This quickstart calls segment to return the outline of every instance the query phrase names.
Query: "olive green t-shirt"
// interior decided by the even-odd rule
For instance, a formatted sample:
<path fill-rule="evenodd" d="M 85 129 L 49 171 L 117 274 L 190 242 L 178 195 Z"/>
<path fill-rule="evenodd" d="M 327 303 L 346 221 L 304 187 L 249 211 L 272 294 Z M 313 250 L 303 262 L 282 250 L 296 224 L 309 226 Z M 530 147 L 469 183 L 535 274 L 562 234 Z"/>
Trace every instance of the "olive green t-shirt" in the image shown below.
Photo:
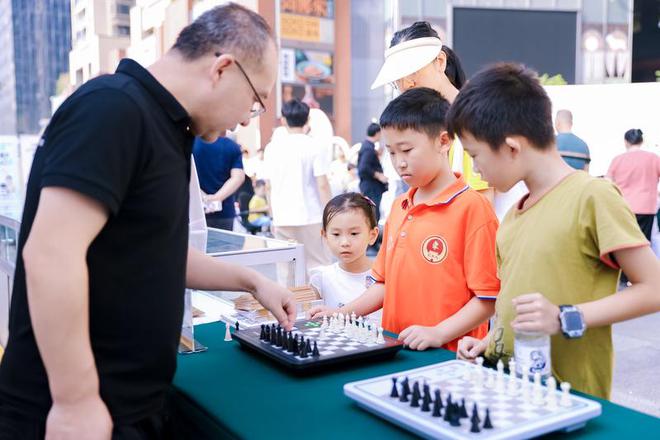
<path fill-rule="evenodd" d="M 498 270 L 501 281 L 501 290 L 496 302 L 496 318 L 486 357 L 493 362 L 502 357 L 506 362 L 512 355 L 514 334 L 509 324 L 516 316 L 510 300 L 522 294 L 540 292 L 554 304 L 577 304 L 597 300 L 616 292 L 620 270 L 611 252 L 624 248 L 648 245 L 633 215 L 615 185 L 606 180 L 591 177 L 582 170 L 569 175 L 534 204 L 520 209 L 518 205 L 509 210 L 497 233 Z M 561 334 L 551 337 L 551 358 L 553 374 L 558 380 L 570 382 L 575 389 L 603 398 L 609 398 L 612 378 L 613 358 L 611 325 L 597 328 L 589 328 L 580 339 L 567 339 Z"/>

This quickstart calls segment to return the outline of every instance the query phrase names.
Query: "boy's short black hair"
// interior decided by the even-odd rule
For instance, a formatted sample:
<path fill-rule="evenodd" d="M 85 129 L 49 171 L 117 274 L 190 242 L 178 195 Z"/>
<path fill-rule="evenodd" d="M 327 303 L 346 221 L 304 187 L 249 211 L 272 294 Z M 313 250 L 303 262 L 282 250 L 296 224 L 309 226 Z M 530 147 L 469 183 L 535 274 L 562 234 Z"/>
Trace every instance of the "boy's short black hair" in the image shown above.
<path fill-rule="evenodd" d="M 409 129 L 427 134 L 431 138 L 436 138 L 443 131 L 447 129 L 446 118 L 449 107 L 449 102 L 439 93 L 432 89 L 423 87 L 408 90 L 389 103 L 383 112 L 380 118 L 380 124 L 382 128 L 386 128 L 390 127 L 398 130 L 404 130 Z"/>
<path fill-rule="evenodd" d="M 381 126 L 378 124 L 376 123 L 372 123 L 368 126 L 367 131 L 367 136 L 372 137 L 379 133 L 381 130 Z"/>
<path fill-rule="evenodd" d="M 282 109 L 282 115 L 286 120 L 288 127 L 294 128 L 303 127 L 308 121 L 310 109 L 308 105 L 297 99 L 293 99 L 283 104 Z"/>
<path fill-rule="evenodd" d="M 491 149 L 497 151 L 504 142 L 506 137 L 514 135 L 525 136 L 537 149 L 545 149 L 554 144 L 555 137 L 552 122 L 552 108 L 550 100 L 540 83 L 536 72 L 522 65 L 514 63 L 499 63 L 482 70 L 469 80 L 452 105 L 447 116 L 449 132 L 453 135 L 461 136 L 467 132 L 480 141 L 488 143 Z"/>

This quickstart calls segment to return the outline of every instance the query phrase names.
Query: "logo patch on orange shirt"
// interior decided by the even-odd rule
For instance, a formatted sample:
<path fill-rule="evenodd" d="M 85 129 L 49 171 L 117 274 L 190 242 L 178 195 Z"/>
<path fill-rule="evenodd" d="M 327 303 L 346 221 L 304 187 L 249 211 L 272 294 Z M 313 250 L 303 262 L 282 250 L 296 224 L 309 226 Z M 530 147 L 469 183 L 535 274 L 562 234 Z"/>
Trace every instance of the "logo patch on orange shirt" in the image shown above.
<path fill-rule="evenodd" d="M 438 264 L 445 260 L 447 256 L 448 252 L 448 247 L 445 239 L 438 235 L 434 235 L 429 237 L 422 242 L 421 252 L 423 256 L 429 263 L 434 264 Z"/>

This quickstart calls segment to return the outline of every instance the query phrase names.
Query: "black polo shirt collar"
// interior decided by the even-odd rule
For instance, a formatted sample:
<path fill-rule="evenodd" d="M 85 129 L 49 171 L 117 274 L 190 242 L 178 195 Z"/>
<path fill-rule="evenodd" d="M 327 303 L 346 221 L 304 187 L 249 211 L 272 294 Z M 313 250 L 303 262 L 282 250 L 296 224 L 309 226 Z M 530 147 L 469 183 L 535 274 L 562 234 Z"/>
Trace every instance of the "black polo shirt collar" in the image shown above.
<path fill-rule="evenodd" d="M 188 132 L 191 120 L 189 115 L 185 109 L 167 89 L 161 85 L 151 73 L 134 60 L 130 59 L 123 59 L 118 66 L 116 72 L 128 75 L 136 79 L 154 98 L 175 123 L 183 125 Z"/>

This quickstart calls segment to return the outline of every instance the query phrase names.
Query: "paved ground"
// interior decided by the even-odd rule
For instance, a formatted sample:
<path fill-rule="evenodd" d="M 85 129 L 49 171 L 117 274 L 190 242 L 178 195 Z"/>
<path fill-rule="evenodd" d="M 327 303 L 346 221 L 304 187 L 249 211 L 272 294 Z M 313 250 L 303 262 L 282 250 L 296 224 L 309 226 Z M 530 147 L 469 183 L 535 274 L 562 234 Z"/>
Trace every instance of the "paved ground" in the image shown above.
<path fill-rule="evenodd" d="M 615 356 L 615 363 L 612 400 L 617 403 L 660 418 L 660 313 L 655 314 L 615 325 L 613 329 Z"/>

